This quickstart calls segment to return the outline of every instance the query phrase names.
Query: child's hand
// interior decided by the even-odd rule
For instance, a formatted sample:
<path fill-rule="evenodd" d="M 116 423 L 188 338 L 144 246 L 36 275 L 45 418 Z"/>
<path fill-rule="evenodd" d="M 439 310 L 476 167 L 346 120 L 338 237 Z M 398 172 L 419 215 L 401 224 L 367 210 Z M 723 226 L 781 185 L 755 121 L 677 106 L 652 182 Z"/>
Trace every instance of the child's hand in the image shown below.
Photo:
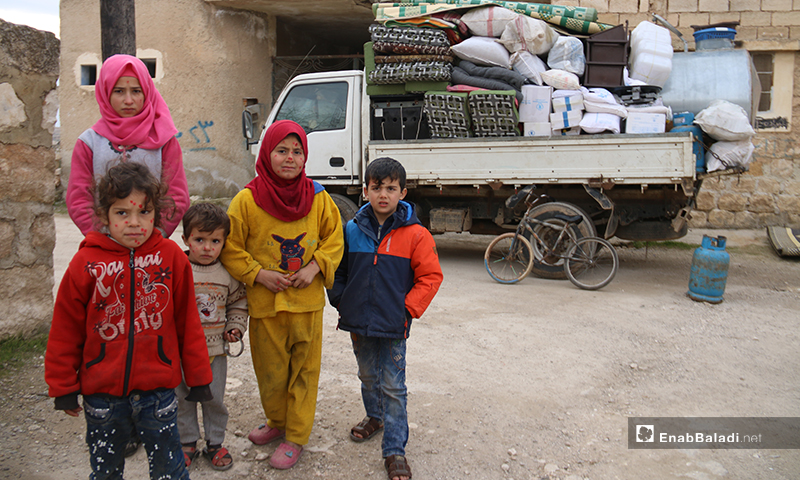
<path fill-rule="evenodd" d="M 242 337 L 242 333 L 239 329 L 235 328 L 225 333 L 224 332 L 224 337 L 227 342 L 232 343 L 238 342 Z"/>
<path fill-rule="evenodd" d="M 82 407 L 78 407 L 74 409 L 68 409 L 63 411 L 66 413 L 66 414 L 74 417 L 78 417 L 80 412 L 82 411 Z"/>
<path fill-rule="evenodd" d="M 256 282 L 263 285 L 274 293 L 277 293 L 285 290 L 292 285 L 289 275 L 274 271 L 262 269 L 257 273 Z"/>
<path fill-rule="evenodd" d="M 311 284 L 314 278 L 321 270 L 314 259 L 310 263 L 290 276 L 289 279 L 294 287 L 302 289 L 305 288 Z"/>

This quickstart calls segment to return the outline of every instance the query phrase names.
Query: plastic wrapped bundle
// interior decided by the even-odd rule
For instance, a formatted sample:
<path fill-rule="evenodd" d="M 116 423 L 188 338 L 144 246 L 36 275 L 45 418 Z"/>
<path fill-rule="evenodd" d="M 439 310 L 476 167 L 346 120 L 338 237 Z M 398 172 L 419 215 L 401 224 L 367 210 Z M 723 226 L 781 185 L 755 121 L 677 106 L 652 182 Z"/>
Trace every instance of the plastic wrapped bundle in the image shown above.
<path fill-rule="evenodd" d="M 475 136 L 482 137 L 519 136 L 518 126 L 519 122 L 519 116 L 515 101 L 515 91 L 510 91 L 474 91 L 469 93 L 469 101 L 470 115 L 473 125 Z"/>
<path fill-rule="evenodd" d="M 427 118 L 432 138 L 462 138 L 470 136 L 470 118 L 468 114 L 467 101 L 468 93 L 428 92 L 425 96 L 424 108 Z"/>

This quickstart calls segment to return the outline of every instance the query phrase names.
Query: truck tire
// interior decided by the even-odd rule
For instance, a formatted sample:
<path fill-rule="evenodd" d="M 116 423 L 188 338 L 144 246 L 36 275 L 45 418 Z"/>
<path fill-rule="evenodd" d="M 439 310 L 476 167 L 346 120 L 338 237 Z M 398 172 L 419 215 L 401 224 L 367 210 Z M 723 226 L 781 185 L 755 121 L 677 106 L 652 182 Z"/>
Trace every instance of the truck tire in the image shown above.
<path fill-rule="evenodd" d="M 577 239 L 596 236 L 596 229 L 586 212 L 576 205 L 564 202 L 549 202 L 534 208 L 529 216 L 540 221 L 548 220 L 558 222 L 554 217 L 558 214 L 569 216 L 579 215 L 584 218 L 581 223 L 573 227 Z M 564 260 L 560 260 L 557 264 L 552 265 L 546 264 L 541 261 L 543 255 L 540 247 L 529 232 L 525 231 L 524 235 L 531 243 L 534 253 L 534 264 L 531 272 L 538 277 L 553 279 L 567 279 L 563 264 Z M 557 238 L 559 232 L 541 225 L 532 225 L 537 234 L 545 241 Z M 566 254 L 566 249 L 571 245 L 565 244 L 565 250 L 560 254 Z"/>
<path fill-rule="evenodd" d="M 343 195 L 332 193 L 330 196 L 338 208 L 341 216 L 343 226 L 350 220 L 353 218 L 358 210 L 358 205 L 349 198 Z"/>

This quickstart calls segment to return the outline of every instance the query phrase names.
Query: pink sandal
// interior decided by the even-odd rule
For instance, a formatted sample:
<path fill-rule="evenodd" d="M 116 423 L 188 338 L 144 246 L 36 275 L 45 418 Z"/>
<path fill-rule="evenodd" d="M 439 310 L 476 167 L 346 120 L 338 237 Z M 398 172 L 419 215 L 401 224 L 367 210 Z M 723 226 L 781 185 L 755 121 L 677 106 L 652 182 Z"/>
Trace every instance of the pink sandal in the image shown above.
<path fill-rule="evenodd" d="M 267 426 L 266 424 L 262 424 L 249 433 L 248 438 L 251 442 L 257 445 L 265 445 L 284 436 L 285 432 L 272 427 Z"/>
<path fill-rule="evenodd" d="M 298 461 L 303 451 L 302 446 L 298 449 L 284 442 L 280 444 L 270 459 L 270 465 L 274 468 L 284 470 L 293 467 Z"/>

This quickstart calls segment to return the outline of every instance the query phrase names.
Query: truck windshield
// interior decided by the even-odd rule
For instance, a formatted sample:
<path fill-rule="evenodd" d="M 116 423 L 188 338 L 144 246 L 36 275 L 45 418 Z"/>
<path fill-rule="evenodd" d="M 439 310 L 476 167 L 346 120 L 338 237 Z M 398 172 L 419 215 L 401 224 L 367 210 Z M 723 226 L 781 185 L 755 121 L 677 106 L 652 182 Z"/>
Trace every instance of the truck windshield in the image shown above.
<path fill-rule="evenodd" d="M 330 130 L 344 129 L 346 124 L 346 109 L 348 90 L 348 82 L 333 82 L 309 85 L 301 85 L 293 87 L 287 95 L 278 112 L 275 120 L 293 120 L 302 126 L 307 133 Z"/>

